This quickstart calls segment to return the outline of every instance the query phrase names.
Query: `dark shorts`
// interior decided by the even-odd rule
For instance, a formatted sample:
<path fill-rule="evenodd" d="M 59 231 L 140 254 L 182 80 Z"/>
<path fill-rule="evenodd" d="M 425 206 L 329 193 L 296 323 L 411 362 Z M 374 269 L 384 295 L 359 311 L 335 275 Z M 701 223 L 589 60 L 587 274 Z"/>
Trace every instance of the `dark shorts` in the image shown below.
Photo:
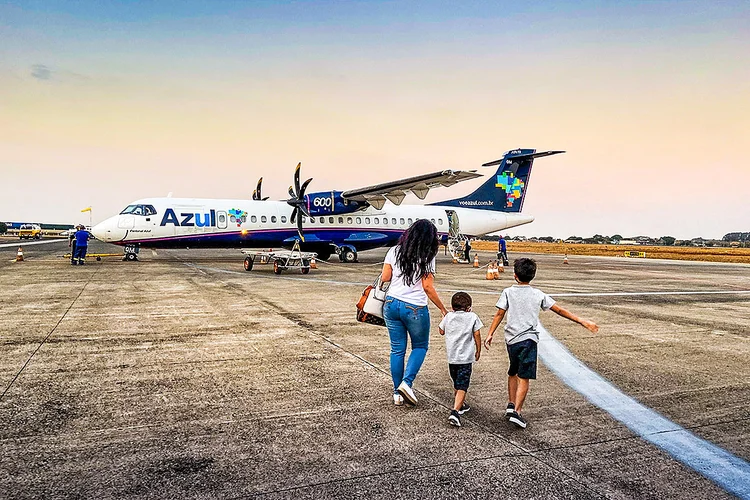
<path fill-rule="evenodd" d="M 510 364 L 508 375 L 512 376 L 516 375 L 520 378 L 527 379 L 536 379 L 537 355 L 537 343 L 532 340 L 527 340 L 513 344 L 507 345 Z"/>
<path fill-rule="evenodd" d="M 470 383 L 470 379 L 472 371 L 472 366 L 471 362 L 466 364 L 449 364 L 450 375 L 454 383 L 454 389 L 459 390 L 467 391 Z"/>

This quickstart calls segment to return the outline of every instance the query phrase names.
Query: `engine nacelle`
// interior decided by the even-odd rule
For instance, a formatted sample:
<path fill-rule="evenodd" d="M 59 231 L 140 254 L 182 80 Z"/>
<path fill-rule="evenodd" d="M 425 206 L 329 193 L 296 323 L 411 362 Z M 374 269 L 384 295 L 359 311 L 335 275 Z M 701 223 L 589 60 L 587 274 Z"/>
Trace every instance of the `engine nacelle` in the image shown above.
<path fill-rule="evenodd" d="M 307 203 L 308 210 L 311 216 L 319 216 L 352 213 L 363 207 L 363 205 L 355 201 L 347 201 L 341 197 L 341 191 L 325 192 L 313 193 L 305 196 Z"/>

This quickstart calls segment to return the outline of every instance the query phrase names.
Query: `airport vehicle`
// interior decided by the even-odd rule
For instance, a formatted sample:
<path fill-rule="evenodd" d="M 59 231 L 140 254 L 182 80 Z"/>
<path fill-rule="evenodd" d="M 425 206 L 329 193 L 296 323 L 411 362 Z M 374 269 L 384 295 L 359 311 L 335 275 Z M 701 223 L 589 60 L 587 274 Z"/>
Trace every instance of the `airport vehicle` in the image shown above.
<path fill-rule="evenodd" d="M 252 270 L 255 264 L 257 258 L 261 264 L 273 263 L 273 272 L 277 275 L 288 269 L 298 269 L 303 274 L 308 274 L 311 268 L 311 260 L 316 257 L 316 253 L 312 252 L 302 252 L 300 249 L 300 241 L 296 240 L 291 250 L 267 251 L 262 251 L 243 250 L 242 253 L 246 255 L 244 262 L 244 269 L 248 272 Z"/>
<path fill-rule="evenodd" d="M 151 198 L 134 201 L 119 214 L 109 218 L 94 227 L 92 232 L 97 239 L 124 246 L 126 255 L 135 257 L 139 248 L 257 248 L 280 247 L 289 249 L 298 241 L 302 251 L 315 252 L 322 261 L 336 253 L 342 262 L 355 262 L 359 251 L 394 245 L 402 233 L 417 219 L 429 219 L 436 225 L 442 242 L 457 256 L 467 239 L 532 222 L 535 218 L 521 213 L 534 160 L 565 151 L 537 152 L 533 149 L 517 149 L 506 152 L 499 160 L 485 163 L 485 167 L 498 166 L 495 174 L 467 196 L 426 205 L 402 205 L 408 191 L 423 200 L 431 188 L 447 187 L 483 176 L 475 171 L 446 170 L 346 191 L 329 190 L 306 194 L 312 178 L 300 184 L 300 164 L 294 172 L 294 184 L 289 189 L 289 200 L 274 201 L 261 197 L 262 177 L 251 200 L 227 199 Z"/>
<path fill-rule="evenodd" d="M 42 235 L 41 228 L 38 224 L 23 224 L 20 228 L 18 234 L 20 239 L 41 239 Z"/>

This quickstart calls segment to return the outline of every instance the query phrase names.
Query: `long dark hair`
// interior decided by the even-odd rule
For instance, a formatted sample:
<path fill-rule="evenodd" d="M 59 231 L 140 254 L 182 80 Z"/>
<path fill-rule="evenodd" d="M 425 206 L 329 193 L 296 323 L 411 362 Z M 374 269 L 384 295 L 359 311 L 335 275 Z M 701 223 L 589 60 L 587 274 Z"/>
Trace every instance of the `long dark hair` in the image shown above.
<path fill-rule="evenodd" d="M 419 219 L 406 230 L 400 237 L 397 245 L 398 249 L 396 257 L 398 265 L 402 273 L 402 279 L 407 286 L 411 286 L 432 272 L 430 265 L 437 254 L 439 243 L 437 229 L 433 223 L 426 219 Z"/>

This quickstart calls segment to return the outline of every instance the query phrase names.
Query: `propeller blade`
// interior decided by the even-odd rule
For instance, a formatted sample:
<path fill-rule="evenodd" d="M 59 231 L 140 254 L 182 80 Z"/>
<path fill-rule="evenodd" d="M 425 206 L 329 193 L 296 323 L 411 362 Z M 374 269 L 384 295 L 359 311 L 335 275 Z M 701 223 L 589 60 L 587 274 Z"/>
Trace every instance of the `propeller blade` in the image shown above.
<path fill-rule="evenodd" d="M 257 192 L 255 189 L 252 194 L 252 200 L 257 200 L 259 199 L 257 193 Z"/>
<path fill-rule="evenodd" d="M 294 207 L 290 219 L 291 223 L 295 223 L 296 218 L 298 210 L 297 207 Z"/>
<path fill-rule="evenodd" d="M 298 193 L 298 195 L 299 199 L 303 199 L 307 187 L 313 179 L 309 177 L 304 183 L 301 188 L 301 189 Z"/>
<path fill-rule="evenodd" d="M 294 184 L 295 190 L 297 194 L 300 192 L 300 185 L 299 181 L 300 177 L 301 161 L 297 166 L 295 170 L 294 177 Z M 295 196 L 294 194 L 291 196 Z"/>
<path fill-rule="evenodd" d="M 303 243 L 305 241 L 304 236 L 304 234 L 302 222 L 302 218 L 300 215 L 297 219 L 297 224 L 298 234 L 300 238 L 300 239 Z"/>
<path fill-rule="evenodd" d="M 292 186 L 290 186 L 288 192 L 291 198 L 292 199 L 298 198 L 294 191 Z"/>

